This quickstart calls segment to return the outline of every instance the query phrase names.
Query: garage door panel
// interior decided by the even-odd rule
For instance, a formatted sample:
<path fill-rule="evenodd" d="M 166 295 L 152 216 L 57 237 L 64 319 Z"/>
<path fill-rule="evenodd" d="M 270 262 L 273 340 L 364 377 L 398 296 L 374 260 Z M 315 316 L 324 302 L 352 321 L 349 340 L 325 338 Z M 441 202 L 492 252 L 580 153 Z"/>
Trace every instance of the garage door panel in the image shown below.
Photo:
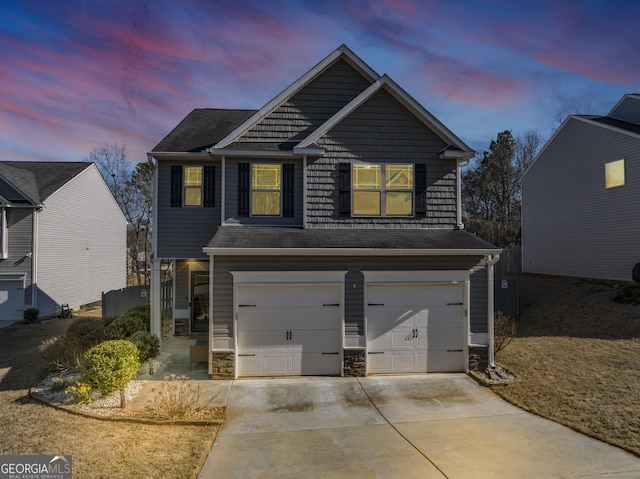
<path fill-rule="evenodd" d="M 341 366 L 342 329 L 341 325 L 340 288 L 335 285 L 267 285 L 263 286 L 241 286 L 237 291 L 238 314 L 236 324 L 238 352 L 238 372 L 240 376 L 317 375 L 339 374 Z"/>
<path fill-rule="evenodd" d="M 368 356 L 368 370 L 372 373 L 419 372 L 440 371 L 463 371 L 464 319 L 464 289 L 462 285 L 401 284 L 393 285 L 367 285 L 367 341 L 368 351 L 376 354 Z"/>

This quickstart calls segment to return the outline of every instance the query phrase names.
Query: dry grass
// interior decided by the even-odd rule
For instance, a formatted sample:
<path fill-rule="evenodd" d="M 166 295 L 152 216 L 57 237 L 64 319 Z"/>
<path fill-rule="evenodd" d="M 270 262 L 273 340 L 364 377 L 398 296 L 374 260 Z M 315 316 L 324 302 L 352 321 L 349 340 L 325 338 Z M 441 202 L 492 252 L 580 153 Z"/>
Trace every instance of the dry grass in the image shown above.
<path fill-rule="evenodd" d="M 592 436 L 640 455 L 640 306 L 614 303 L 616 291 L 612 286 L 573 279 L 544 278 L 524 276 L 521 281 L 521 303 L 524 312 L 518 323 L 518 337 L 497 356 L 497 360 L 519 375 L 519 380 L 506 386 L 493 386 L 496 392 L 518 406 Z"/>
<path fill-rule="evenodd" d="M 108 422 L 74 416 L 39 404 L 29 398 L 28 389 L 36 383 L 45 366 L 38 352 L 38 345 L 43 339 L 64 333 L 72 320 L 57 320 L 50 323 L 27 326 L 18 325 L 0 329 L 0 432 L 0 454 L 73 454 L 74 477 L 95 478 L 127 477 L 132 478 L 192 478 L 197 474 L 213 443 L 217 430 L 217 426 L 158 426 Z"/>

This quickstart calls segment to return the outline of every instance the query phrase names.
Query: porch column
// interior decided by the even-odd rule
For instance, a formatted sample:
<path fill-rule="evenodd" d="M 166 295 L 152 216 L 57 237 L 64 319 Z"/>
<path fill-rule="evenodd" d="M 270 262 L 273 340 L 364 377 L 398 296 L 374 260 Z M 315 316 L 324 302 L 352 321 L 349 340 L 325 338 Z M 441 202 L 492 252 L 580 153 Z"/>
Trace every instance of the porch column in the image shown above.
<path fill-rule="evenodd" d="M 161 296 L 161 260 L 155 258 L 151 260 L 151 282 L 150 289 L 151 293 L 150 302 L 150 311 L 151 315 L 150 328 L 152 334 L 155 334 L 162 342 L 162 319 Z"/>

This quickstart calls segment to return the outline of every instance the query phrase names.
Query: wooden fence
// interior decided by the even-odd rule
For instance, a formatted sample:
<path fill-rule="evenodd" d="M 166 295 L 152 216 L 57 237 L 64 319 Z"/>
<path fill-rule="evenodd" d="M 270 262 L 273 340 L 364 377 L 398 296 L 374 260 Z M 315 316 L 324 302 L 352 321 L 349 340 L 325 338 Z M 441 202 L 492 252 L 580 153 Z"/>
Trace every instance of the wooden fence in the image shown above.
<path fill-rule="evenodd" d="M 140 285 L 102 293 L 102 318 L 115 318 L 133 306 L 150 304 L 150 285 Z M 167 311 L 171 315 L 172 303 L 173 281 L 167 281 L 161 285 L 161 306 L 164 317 Z"/>

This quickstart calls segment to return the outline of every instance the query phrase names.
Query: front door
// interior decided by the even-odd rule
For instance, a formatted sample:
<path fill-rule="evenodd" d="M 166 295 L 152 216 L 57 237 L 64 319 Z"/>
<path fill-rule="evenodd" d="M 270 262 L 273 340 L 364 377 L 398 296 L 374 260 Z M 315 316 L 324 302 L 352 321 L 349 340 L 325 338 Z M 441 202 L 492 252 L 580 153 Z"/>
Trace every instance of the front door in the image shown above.
<path fill-rule="evenodd" d="M 208 331 L 209 319 L 209 276 L 208 272 L 193 272 L 191 279 L 191 332 L 204 332 Z"/>

